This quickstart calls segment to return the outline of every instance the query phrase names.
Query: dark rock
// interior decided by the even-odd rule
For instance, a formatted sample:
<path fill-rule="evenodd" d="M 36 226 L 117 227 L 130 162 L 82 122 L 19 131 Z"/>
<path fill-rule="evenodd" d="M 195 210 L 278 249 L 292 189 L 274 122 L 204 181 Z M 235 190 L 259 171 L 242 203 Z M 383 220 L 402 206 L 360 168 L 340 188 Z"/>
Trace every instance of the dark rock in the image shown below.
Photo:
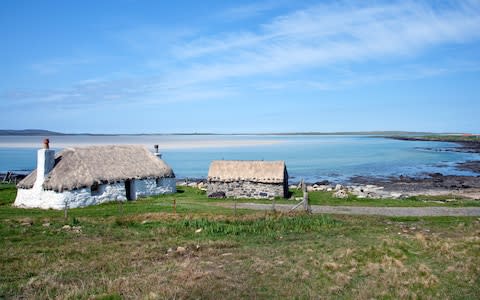
<path fill-rule="evenodd" d="M 384 191 L 396 191 L 400 190 L 404 192 L 409 192 L 424 191 L 430 189 L 446 190 L 469 189 L 480 189 L 480 177 L 471 176 L 443 175 L 439 173 L 432 173 L 422 177 L 415 177 L 403 176 L 383 178 L 362 176 L 352 177 L 350 181 L 354 184 L 371 184 L 384 187 Z"/>
<path fill-rule="evenodd" d="M 215 192 L 208 195 L 209 198 L 226 198 L 226 196 L 225 192 L 221 192 L 222 191 L 218 192 Z"/>
<path fill-rule="evenodd" d="M 461 170 L 465 170 L 474 172 L 479 173 L 480 173 L 480 161 L 468 161 L 466 162 L 458 163 L 456 167 Z"/>

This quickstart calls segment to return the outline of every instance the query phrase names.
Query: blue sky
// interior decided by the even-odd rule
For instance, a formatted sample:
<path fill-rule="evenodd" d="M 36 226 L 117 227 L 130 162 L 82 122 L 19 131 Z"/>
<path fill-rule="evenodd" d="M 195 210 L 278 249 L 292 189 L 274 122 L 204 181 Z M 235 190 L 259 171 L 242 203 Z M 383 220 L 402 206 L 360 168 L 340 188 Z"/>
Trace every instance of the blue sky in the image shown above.
<path fill-rule="evenodd" d="M 480 132 L 480 1 L 173 1 L 35 1 L 5 0 L 0 3 L 0 110 L 0 126 L 4 129 L 40 128 L 64 132 L 121 133 L 228 132 L 263 132 L 396 130 L 449 132 Z"/>

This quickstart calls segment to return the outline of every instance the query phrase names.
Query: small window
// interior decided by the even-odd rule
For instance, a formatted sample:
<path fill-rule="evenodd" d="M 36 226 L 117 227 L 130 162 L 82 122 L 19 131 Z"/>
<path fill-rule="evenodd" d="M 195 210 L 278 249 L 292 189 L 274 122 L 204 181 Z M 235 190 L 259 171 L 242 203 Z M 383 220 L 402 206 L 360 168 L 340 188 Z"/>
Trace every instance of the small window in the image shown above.
<path fill-rule="evenodd" d="M 98 183 L 94 183 L 91 187 L 91 194 L 92 196 L 96 196 L 100 194 L 100 190 L 99 185 Z"/>
<path fill-rule="evenodd" d="M 156 185 L 157 187 L 161 187 L 162 185 L 162 179 L 160 178 L 156 178 Z"/>

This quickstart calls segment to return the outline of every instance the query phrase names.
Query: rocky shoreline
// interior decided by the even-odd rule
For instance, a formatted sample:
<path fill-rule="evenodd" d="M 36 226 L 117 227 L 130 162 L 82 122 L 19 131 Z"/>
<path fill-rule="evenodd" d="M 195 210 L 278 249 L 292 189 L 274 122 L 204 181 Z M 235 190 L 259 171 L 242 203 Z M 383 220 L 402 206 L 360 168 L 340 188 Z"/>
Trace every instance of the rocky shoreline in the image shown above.
<path fill-rule="evenodd" d="M 444 195 L 448 195 L 454 197 L 474 199 L 480 200 L 480 176 L 445 176 L 439 173 L 426 174 L 424 177 L 413 177 L 405 176 L 382 178 L 359 176 L 352 178 L 350 182 L 343 184 L 326 181 L 327 180 L 314 183 L 306 183 L 308 192 L 320 191 L 332 193 L 333 197 L 340 198 L 346 198 L 350 195 L 354 195 L 359 198 L 380 199 L 398 199 L 421 195 L 435 196 Z M 208 187 L 205 179 L 180 179 L 176 181 L 178 186 L 187 186 L 204 190 Z M 301 189 L 300 183 L 289 184 L 289 189 Z"/>
<path fill-rule="evenodd" d="M 458 163 L 456 167 L 461 170 L 471 171 L 480 174 L 480 161 L 466 161 L 468 162 Z"/>
<path fill-rule="evenodd" d="M 457 143 L 460 146 L 449 149 L 445 149 L 444 151 L 450 151 L 470 153 L 480 153 L 480 141 L 466 140 L 460 140 L 457 138 L 450 138 L 446 137 L 438 138 L 416 137 L 402 136 L 388 136 L 384 138 L 399 140 L 410 141 L 418 141 L 441 142 Z"/>
<path fill-rule="evenodd" d="M 474 160 L 459 163 L 455 166 L 459 169 L 472 172 L 478 174 L 477 176 L 444 175 L 440 173 L 432 173 L 417 177 L 403 176 L 393 176 L 385 178 L 361 176 L 352 177 L 344 186 L 331 184 L 325 181 L 312 184 L 309 184 L 310 190 L 333 191 L 335 196 L 342 198 L 347 197 L 348 193 L 358 196 L 360 198 L 401 198 L 420 195 L 449 195 L 480 200 L 480 160 Z M 434 138 L 411 137 L 401 136 L 391 136 L 386 138 L 410 141 L 433 141 L 454 143 L 459 146 L 441 150 L 469 153 L 480 153 L 480 141 L 460 141 L 454 138 L 450 139 L 448 137 Z"/>
<path fill-rule="evenodd" d="M 464 176 L 444 175 L 440 173 L 427 174 L 423 177 L 415 177 L 403 176 L 383 178 L 374 178 L 358 176 L 351 179 L 353 185 L 380 187 L 383 192 L 397 195 L 400 194 L 406 197 L 420 195 L 449 195 L 475 199 L 480 199 L 480 176 Z"/>

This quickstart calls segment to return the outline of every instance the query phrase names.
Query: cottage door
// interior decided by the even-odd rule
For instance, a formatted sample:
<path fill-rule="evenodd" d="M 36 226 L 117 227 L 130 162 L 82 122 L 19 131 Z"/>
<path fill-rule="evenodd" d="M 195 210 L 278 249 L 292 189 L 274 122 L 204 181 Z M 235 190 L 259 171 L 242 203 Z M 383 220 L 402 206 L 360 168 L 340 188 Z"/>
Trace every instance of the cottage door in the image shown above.
<path fill-rule="evenodd" d="M 125 181 L 125 188 L 126 196 L 127 200 L 135 200 L 136 197 L 134 181 L 129 179 L 128 179 L 126 180 Z"/>

